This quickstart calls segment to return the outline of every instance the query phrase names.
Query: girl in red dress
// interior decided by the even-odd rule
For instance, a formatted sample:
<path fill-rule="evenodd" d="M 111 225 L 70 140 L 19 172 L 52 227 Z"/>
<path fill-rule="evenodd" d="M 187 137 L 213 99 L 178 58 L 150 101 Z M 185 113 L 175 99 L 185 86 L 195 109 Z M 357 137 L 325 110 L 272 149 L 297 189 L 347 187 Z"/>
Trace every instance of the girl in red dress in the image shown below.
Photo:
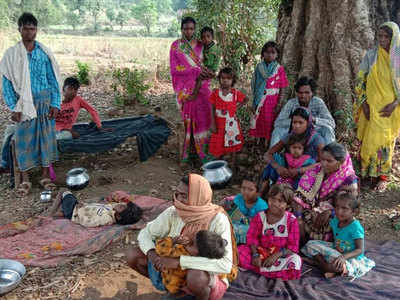
<path fill-rule="evenodd" d="M 218 79 L 220 84 L 220 88 L 215 89 L 211 95 L 209 100 L 212 105 L 212 110 L 213 114 L 211 130 L 212 134 L 210 142 L 209 153 L 215 157 L 220 158 L 228 153 L 232 153 L 232 159 L 235 164 L 235 152 L 241 151 L 244 140 L 240 129 L 239 122 L 236 117 L 237 106 L 243 104 L 247 101 L 247 97 L 241 92 L 233 88 L 236 80 L 235 74 L 231 68 L 226 67 L 221 70 L 218 75 Z"/>

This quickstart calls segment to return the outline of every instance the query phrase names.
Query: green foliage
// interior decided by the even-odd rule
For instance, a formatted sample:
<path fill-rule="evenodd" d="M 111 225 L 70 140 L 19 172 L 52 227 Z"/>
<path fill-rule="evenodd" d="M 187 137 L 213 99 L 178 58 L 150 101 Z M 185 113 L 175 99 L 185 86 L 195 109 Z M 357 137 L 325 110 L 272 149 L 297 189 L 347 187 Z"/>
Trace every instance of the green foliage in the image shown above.
<path fill-rule="evenodd" d="M 67 11 L 65 15 L 66 22 L 67 24 L 72 26 L 73 30 L 75 30 L 77 26 L 79 26 L 81 23 L 81 18 L 78 12 L 79 11 Z"/>
<path fill-rule="evenodd" d="M 54 24 L 62 18 L 62 11 L 60 5 L 58 1 L 44 0 L 25 0 L 21 1 L 9 0 L 0 0 L 0 15 L 3 20 L 2 14 L 6 15 L 6 19 L 15 24 L 20 15 L 24 12 L 30 12 L 34 14 L 38 20 L 40 27 L 45 28 L 52 24 Z M 4 21 L 2 20 L 0 23 Z"/>
<path fill-rule="evenodd" d="M 213 27 L 214 31 L 216 32 L 215 37 L 224 54 L 224 64 L 233 67 L 238 74 L 245 70 L 246 65 L 251 67 L 250 61 L 254 61 L 259 54 L 263 44 L 268 40 L 274 38 L 276 27 L 276 21 L 278 8 L 280 0 L 237 0 L 225 1 L 203 0 L 192 0 L 192 11 L 191 15 L 197 20 L 199 29 L 205 25 Z"/>
<path fill-rule="evenodd" d="M 119 9 L 116 18 L 116 23 L 120 26 L 120 30 L 122 30 L 124 25 L 129 21 L 130 17 L 130 16 L 129 12 L 125 9 Z"/>
<path fill-rule="evenodd" d="M 116 104 L 122 106 L 135 104 L 138 101 L 143 104 L 148 104 L 148 100 L 144 97 L 144 93 L 151 87 L 145 83 L 145 71 L 136 69 L 131 70 L 128 68 L 117 68 L 112 71 L 112 79 L 113 81 L 111 87 L 113 90 Z"/>
<path fill-rule="evenodd" d="M 78 69 L 77 76 L 78 79 L 81 84 L 88 85 L 90 82 L 89 77 L 90 67 L 88 63 L 84 63 L 77 60 L 76 63 Z"/>
<path fill-rule="evenodd" d="M 93 18 L 94 24 L 93 22 L 94 28 L 93 27 L 95 33 L 96 32 L 99 30 L 99 26 L 98 19 L 101 13 L 104 11 L 105 7 L 105 0 L 86 0 L 85 3 L 85 7 L 87 11 Z"/>
<path fill-rule="evenodd" d="M 176 19 L 174 19 L 170 24 L 167 30 L 169 38 L 170 37 L 178 37 L 180 33 L 180 25 Z"/>
<path fill-rule="evenodd" d="M 186 9 L 188 8 L 190 0 L 172 0 L 172 9 L 175 11 L 179 10 Z"/>
<path fill-rule="evenodd" d="M 7 10 L 8 10 L 7 0 L 0 0 L 0 28 L 4 28 L 8 26 L 10 23 L 9 14 Z"/>
<path fill-rule="evenodd" d="M 156 23 L 158 16 L 158 11 L 157 11 L 155 3 L 151 0 L 142 0 L 137 4 L 132 7 L 132 13 L 135 18 L 144 26 L 145 26 L 147 33 L 147 35 L 150 35 L 152 26 Z"/>
<path fill-rule="evenodd" d="M 114 7 L 108 7 L 106 10 L 106 14 L 107 18 L 109 21 L 109 26 L 110 24 L 112 31 L 113 29 L 113 25 L 115 22 L 117 17 L 117 13 Z"/>
<path fill-rule="evenodd" d="M 241 105 L 243 106 L 238 107 L 237 112 L 237 118 L 239 119 L 241 127 L 243 131 L 247 131 L 250 127 L 250 124 L 252 115 L 251 106 L 245 105 Z"/>

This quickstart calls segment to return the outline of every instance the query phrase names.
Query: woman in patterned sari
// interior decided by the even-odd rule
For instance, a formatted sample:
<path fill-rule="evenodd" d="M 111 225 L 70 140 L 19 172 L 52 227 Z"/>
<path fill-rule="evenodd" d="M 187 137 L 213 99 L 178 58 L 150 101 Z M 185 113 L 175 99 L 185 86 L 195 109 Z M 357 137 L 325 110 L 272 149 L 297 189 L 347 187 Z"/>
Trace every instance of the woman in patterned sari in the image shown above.
<path fill-rule="evenodd" d="M 211 105 L 208 100 L 211 93 L 209 86 L 210 81 L 202 67 L 203 53 L 203 44 L 194 38 L 195 26 L 195 21 L 192 17 L 187 17 L 182 20 L 181 26 L 182 34 L 182 38 L 173 42 L 170 51 L 170 65 L 173 88 L 176 94 L 178 107 L 180 110 L 184 125 L 185 134 L 182 155 L 182 162 L 188 162 L 190 157 L 190 153 L 194 146 L 195 152 L 203 163 L 209 160 L 208 152 L 209 134 L 209 130 L 211 126 Z M 204 80 L 195 100 L 189 100 L 189 97 L 192 93 L 196 83 L 196 79 L 199 75 Z"/>
<path fill-rule="evenodd" d="M 327 145 L 323 148 L 320 162 L 313 168 L 307 171 L 300 179 L 294 200 L 293 206 L 294 214 L 298 219 L 300 230 L 301 239 L 303 243 L 310 239 L 324 240 L 327 241 L 331 239 L 331 229 L 329 225 L 329 219 L 334 216 L 333 201 L 335 194 L 341 190 L 345 190 L 355 194 L 358 194 L 358 179 L 355 173 L 350 156 L 343 145 L 334 142 Z"/>
<path fill-rule="evenodd" d="M 393 22 L 387 22 L 381 25 L 378 34 L 378 38 L 379 44 L 377 48 L 369 50 L 365 56 L 360 66 L 356 90 L 358 98 L 355 104 L 355 120 L 357 124 L 357 136 L 361 143 L 361 175 L 364 177 L 371 177 L 373 183 L 376 183 L 376 189 L 382 191 L 385 189 L 392 166 L 392 160 L 396 137 L 398 136 L 400 127 L 400 111 L 399 107 L 400 99 L 400 37 L 399 28 L 397 24 Z"/>

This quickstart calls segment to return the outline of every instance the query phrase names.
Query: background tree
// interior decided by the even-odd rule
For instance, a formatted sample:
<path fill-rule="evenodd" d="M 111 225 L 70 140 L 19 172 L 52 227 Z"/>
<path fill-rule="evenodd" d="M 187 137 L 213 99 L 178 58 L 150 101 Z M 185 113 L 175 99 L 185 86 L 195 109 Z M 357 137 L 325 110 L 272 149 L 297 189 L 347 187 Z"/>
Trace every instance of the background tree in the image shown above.
<path fill-rule="evenodd" d="M 318 95 L 325 100 L 339 123 L 339 132 L 345 135 L 348 131 L 340 129 L 349 129 L 349 124 L 351 117 L 351 105 L 353 97 L 354 81 L 362 58 L 368 48 L 376 44 L 376 35 L 378 26 L 386 21 L 397 18 L 400 8 L 400 1 L 394 0 L 353 0 L 341 1 L 319 0 L 283 0 L 279 10 L 277 40 L 281 48 L 281 60 L 292 83 L 301 75 L 309 75 L 315 78 L 319 83 Z"/>
<path fill-rule="evenodd" d="M 120 10 L 119 8 L 116 18 L 116 23 L 120 26 L 120 30 L 122 30 L 124 25 L 128 22 L 130 18 L 130 14 L 128 10 L 123 8 L 121 8 Z"/>
<path fill-rule="evenodd" d="M 111 28 L 111 30 L 113 30 L 113 26 L 116 21 L 117 17 L 117 13 L 118 13 L 114 7 L 108 7 L 105 12 Z"/>
<path fill-rule="evenodd" d="M 86 0 L 85 5 L 85 7 L 87 11 L 93 18 L 93 28 L 95 33 L 97 32 L 99 28 L 99 24 L 98 22 L 99 17 L 104 10 L 105 8 L 105 0 Z"/>
<path fill-rule="evenodd" d="M 158 15 L 157 9 L 155 4 L 153 1 L 149 0 L 142 0 L 132 7 L 132 14 L 146 29 L 147 35 L 150 35 L 152 26 L 156 23 Z"/>
<path fill-rule="evenodd" d="M 86 0 L 64 0 L 65 10 L 65 18 L 66 24 L 71 25 L 74 31 L 78 26 L 82 25 L 85 19 Z"/>

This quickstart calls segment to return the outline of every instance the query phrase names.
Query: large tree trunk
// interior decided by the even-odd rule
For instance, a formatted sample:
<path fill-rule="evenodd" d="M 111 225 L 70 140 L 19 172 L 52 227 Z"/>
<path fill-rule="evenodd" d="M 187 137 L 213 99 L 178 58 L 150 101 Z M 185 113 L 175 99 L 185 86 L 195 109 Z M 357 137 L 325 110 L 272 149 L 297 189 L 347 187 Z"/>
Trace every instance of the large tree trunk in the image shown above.
<path fill-rule="evenodd" d="M 333 113 L 339 110 L 348 110 L 353 99 L 354 80 L 357 73 L 359 64 L 366 50 L 375 44 L 377 29 L 381 23 L 391 20 L 400 22 L 400 0 L 282 0 L 278 18 L 279 22 L 277 36 L 277 41 L 281 48 L 281 62 L 285 67 L 292 85 L 300 75 L 309 75 L 316 79 L 319 86 L 317 95 L 324 99 L 330 109 Z M 339 122 L 339 127 L 345 124 Z M 294 93 L 293 89 L 289 92 Z"/>

